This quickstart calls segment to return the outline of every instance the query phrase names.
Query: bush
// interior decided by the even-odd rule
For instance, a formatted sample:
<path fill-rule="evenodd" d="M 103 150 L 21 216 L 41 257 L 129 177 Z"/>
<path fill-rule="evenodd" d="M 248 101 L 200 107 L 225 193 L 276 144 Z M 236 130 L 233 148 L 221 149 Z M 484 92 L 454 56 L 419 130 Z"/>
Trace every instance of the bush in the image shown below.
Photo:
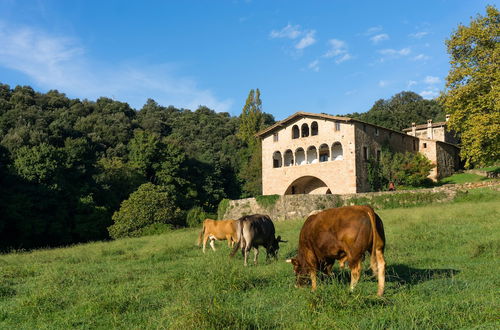
<path fill-rule="evenodd" d="M 432 186 L 428 177 L 431 170 L 434 166 L 429 159 L 420 153 L 413 153 L 409 152 L 403 153 L 393 153 L 388 147 L 383 147 L 381 154 L 380 161 L 376 161 L 372 157 L 367 164 L 368 180 L 371 191 L 377 191 L 384 190 L 391 181 L 398 186 L 408 186 L 413 187 Z"/>
<path fill-rule="evenodd" d="M 265 209 L 269 209 L 274 206 L 278 199 L 279 201 L 280 197 L 280 196 L 276 194 L 274 195 L 262 195 L 258 196 L 255 198 L 258 205 Z"/>
<path fill-rule="evenodd" d="M 213 218 L 213 215 L 210 215 L 203 210 L 204 209 L 198 206 L 196 206 L 194 207 L 188 211 L 186 218 L 186 222 L 189 227 L 197 227 L 207 218 Z"/>
<path fill-rule="evenodd" d="M 183 212 L 176 204 L 175 196 L 171 191 L 164 187 L 155 185 L 150 183 L 142 184 L 135 192 L 130 195 L 128 199 L 122 202 L 119 210 L 113 214 L 114 225 L 108 227 L 109 235 L 113 238 L 142 236 L 146 227 L 155 224 L 164 224 L 170 227 L 178 226 L 184 224 Z"/>
<path fill-rule="evenodd" d="M 218 206 L 217 218 L 220 220 L 221 218 L 222 220 L 224 216 L 229 205 L 229 199 L 222 199 Z"/>

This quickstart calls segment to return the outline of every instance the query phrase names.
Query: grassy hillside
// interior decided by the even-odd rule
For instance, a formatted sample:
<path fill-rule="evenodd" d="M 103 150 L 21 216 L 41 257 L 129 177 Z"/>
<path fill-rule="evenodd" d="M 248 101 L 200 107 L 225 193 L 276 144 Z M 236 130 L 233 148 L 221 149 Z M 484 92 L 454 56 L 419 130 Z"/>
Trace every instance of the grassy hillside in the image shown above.
<path fill-rule="evenodd" d="M 320 283 L 317 293 L 295 288 L 292 267 L 283 260 L 295 254 L 302 219 L 276 224 L 278 234 L 290 241 L 282 245 L 279 261 L 266 264 L 261 250 L 260 265 L 244 268 L 240 254 L 230 261 L 227 245 L 219 243 L 217 252 L 210 251 L 205 255 L 194 245 L 198 230 L 182 230 L 158 236 L 86 244 L 67 248 L 0 255 L 0 328 L 202 328 L 374 328 L 500 328 L 500 258 L 500 192 L 484 189 L 459 196 L 459 202 L 422 207 L 378 211 L 386 226 L 387 245 L 386 256 L 388 281 L 384 298 L 376 298 L 376 283 L 367 271 L 353 294 L 348 291 L 349 273 L 337 271 L 336 277 Z M 368 257 L 363 267 L 368 270 Z"/>

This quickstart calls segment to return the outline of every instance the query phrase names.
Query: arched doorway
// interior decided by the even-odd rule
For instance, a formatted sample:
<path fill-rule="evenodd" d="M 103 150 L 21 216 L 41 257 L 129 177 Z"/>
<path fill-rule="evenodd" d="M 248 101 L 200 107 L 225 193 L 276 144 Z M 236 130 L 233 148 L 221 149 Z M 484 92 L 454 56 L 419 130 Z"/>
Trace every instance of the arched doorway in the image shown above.
<path fill-rule="evenodd" d="M 320 179 L 316 177 L 312 176 L 304 176 L 295 180 L 290 184 L 285 192 L 285 195 L 298 194 L 327 194 L 330 190 L 326 184 Z"/>

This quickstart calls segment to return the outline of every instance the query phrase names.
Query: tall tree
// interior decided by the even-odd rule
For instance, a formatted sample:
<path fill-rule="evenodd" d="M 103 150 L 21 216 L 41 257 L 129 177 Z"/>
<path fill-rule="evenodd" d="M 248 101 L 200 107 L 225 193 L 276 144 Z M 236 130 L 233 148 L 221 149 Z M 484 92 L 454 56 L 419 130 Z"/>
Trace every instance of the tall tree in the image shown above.
<path fill-rule="evenodd" d="M 242 157 L 244 161 L 241 168 L 239 177 L 243 180 L 243 194 L 246 196 L 254 196 L 262 194 L 261 177 L 261 150 L 260 140 L 254 135 L 264 127 L 264 116 L 262 110 L 262 103 L 260 97 L 260 93 L 259 89 L 250 91 L 240 117 L 240 123 L 237 135 L 248 147 L 244 150 Z"/>
<path fill-rule="evenodd" d="M 245 104 L 242 110 L 242 114 L 240 116 L 240 123 L 238 132 L 238 136 L 250 147 L 252 147 L 256 144 L 257 140 L 254 135 L 263 128 L 264 122 L 264 116 L 262 110 L 262 102 L 260 98 L 260 93 L 259 89 L 254 90 L 250 90 L 250 91 Z"/>
<path fill-rule="evenodd" d="M 447 111 L 450 115 L 449 127 L 459 133 L 462 141 L 461 154 L 466 163 L 466 167 L 482 165 L 498 161 L 500 154 L 500 39 L 500 14 L 497 8 L 489 5 L 486 9 L 486 16 L 479 15 L 471 21 L 469 26 L 459 25 L 457 29 L 446 42 L 448 52 L 450 56 L 451 69 L 446 79 L 446 90 L 441 99 Z"/>

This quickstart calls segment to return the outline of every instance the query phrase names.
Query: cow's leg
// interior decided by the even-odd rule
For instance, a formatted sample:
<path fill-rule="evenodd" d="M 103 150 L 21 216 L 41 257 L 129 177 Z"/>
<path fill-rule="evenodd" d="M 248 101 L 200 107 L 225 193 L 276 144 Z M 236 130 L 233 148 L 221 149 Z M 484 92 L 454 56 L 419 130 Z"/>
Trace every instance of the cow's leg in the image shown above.
<path fill-rule="evenodd" d="M 370 266 L 374 277 L 378 276 L 378 267 L 377 262 L 376 253 L 375 251 L 371 253 L 370 258 Z"/>
<path fill-rule="evenodd" d="M 351 279 L 350 290 L 353 291 L 360 278 L 362 266 L 361 263 L 361 257 L 357 259 L 352 261 L 349 261 L 349 265 L 351 272 Z"/>
<path fill-rule="evenodd" d="M 244 252 L 244 266 L 248 266 L 247 265 L 248 252 L 250 251 L 245 248 L 243 252 Z"/>
<path fill-rule="evenodd" d="M 254 247 L 254 265 L 257 265 L 257 261 L 259 252 L 258 247 Z"/>
<path fill-rule="evenodd" d="M 314 291 L 316 290 L 317 286 L 317 275 L 316 270 L 311 270 L 310 272 L 311 286 L 311 290 Z"/>
<path fill-rule="evenodd" d="M 214 252 L 215 250 L 216 252 L 214 241 L 215 243 L 215 239 L 212 235 L 210 238 L 210 245 Z"/>
<path fill-rule="evenodd" d="M 376 253 L 378 272 L 377 277 L 378 275 L 378 287 L 377 294 L 378 296 L 382 296 L 384 291 L 385 283 L 385 261 L 384 256 L 382 250 L 377 250 Z"/>
<path fill-rule="evenodd" d="M 333 263 L 334 262 L 327 264 L 325 268 L 326 274 L 327 276 L 331 276 L 332 273 Z"/>
<path fill-rule="evenodd" d="M 231 244 L 231 237 L 233 236 L 229 235 L 226 235 L 226 238 L 229 249 L 230 248 L 232 247 Z"/>
<path fill-rule="evenodd" d="M 208 240 L 209 235 L 207 235 L 205 234 L 203 241 L 203 250 L 202 248 L 203 253 L 205 253 L 207 240 Z"/>

